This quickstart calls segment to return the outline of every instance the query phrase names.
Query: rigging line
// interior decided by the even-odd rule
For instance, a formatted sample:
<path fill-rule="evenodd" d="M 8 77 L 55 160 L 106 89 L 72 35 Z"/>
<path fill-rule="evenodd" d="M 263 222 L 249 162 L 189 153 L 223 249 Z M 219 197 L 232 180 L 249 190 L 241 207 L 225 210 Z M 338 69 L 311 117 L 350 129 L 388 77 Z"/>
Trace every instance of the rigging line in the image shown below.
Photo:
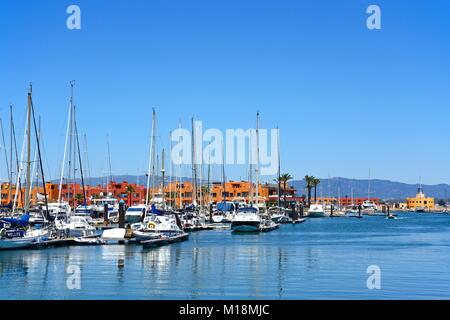
<path fill-rule="evenodd" d="M 76 119 L 74 119 L 74 125 L 76 142 L 78 151 L 78 155 L 80 167 L 81 180 L 82 184 L 83 194 L 85 209 L 87 205 L 86 197 L 86 193 L 84 181 L 83 171 L 82 164 L 82 160 L 80 151 L 79 138 L 78 134 L 77 127 Z"/>
<path fill-rule="evenodd" d="M 48 221 L 49 219 L 48 201 L 45 180 L 42 163 L 41 151 L 40 146 L 40 138 L 37 130 L 34 109 L 33 100 L 32 102 L 32 98 L 30 95 L 31 111 L 34 125 L 36 140 L 37 147 L 39 158 L 39 164 L 41 172 L 41 177 L 43 185 L 43 189 L 44 193 L 46 210 L 46 217 Z"/>

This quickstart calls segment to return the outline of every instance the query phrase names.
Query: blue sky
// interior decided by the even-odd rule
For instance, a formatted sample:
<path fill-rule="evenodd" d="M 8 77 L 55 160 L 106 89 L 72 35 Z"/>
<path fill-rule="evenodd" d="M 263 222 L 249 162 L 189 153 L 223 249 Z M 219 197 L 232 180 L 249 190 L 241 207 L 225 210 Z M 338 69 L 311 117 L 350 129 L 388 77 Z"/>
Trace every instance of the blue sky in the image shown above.
<path fill-rule="evenodd" d="M 50 177 L 57 178 L 63 152 L 70 80 L 75 79 L 79 131 L 87 134 L 91 175 L 103 175 L 106 169 L 106 135 L 110 137 L 113 174 L 135 174 L 147 167 L 152 106 L 157 109 L 159 145 L 168 144 L 169 131 L 177 127 L 179 119 L 187 126 L 193 114 L 211 128 L 248 128 L 254 126 L 256 109 L 261 111 L 261 127 L 272 128 L 278 125 L 281 130 L 283 169 L 298 178 L 310 173 L 319 177 L 336 176 L 366 178 L 371 167 L 372 177 L 416 183 L 420 174 L 424 183 L 450 182 L 450 133 L 448 126 L 450 107 L 450 2 L 445 0 L 427 1 L 264 1 L 260 0 L 106 1 L 42 1 L 6 0 L 0 2 L 0 111 L 3 118 L 8 118 L 8 103 L 14 103 L 18 142 L 22 139 L 28 82 L 33 82 L 35 107 L 42 117 L 42 127 Z M 366 8 L 371 4 L 380 5 L 382 13 L 382 30 L 372 31 L 366 28 Z M 73 31 L 66 29 L 66 8 L 72 4 L 80 5 L 82 15 L 82 29 Z M 245 167 L 226 168 L 230 178 L 246 177 Z M 6 177 L 2 157 L 2 178 Z"/>

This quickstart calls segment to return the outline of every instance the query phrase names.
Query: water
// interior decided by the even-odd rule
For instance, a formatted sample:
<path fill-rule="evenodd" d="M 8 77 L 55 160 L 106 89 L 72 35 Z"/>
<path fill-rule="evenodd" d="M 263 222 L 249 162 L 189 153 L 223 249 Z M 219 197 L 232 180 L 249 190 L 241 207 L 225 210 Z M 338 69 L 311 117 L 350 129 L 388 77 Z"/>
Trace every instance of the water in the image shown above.
<path fill-rule="evenodd" d="M 400 215 L 398 220 L 388 220 L 382 217 L 311 219 L 300 225 L 283 225 L 279 230 L 262 234 L 237 235 L 225 230 L 192 233 L 189 241 L 155 249 L 144 249 L 139 246 L 74 247 L 6 252 L 0 252 L 0 299 L 252 299 L 423 299 L 450 298 L 450 215 L 424 215 L 409 213 Z M 381 270 L 381 290 L 371 290 L 367 289 L 367 267 L 376 264 Z M 80 271 L 80 289 L 69 289 L 72 274 L 78 267 Z"/>

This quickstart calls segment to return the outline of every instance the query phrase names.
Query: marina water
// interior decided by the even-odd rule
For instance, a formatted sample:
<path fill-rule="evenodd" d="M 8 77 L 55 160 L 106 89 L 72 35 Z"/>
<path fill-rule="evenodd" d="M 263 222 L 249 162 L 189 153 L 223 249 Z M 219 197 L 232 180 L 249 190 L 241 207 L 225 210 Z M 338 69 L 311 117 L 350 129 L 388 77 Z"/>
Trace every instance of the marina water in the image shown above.
<path fill-rule="evenodd" d="M 390 220 L 383 217 L 308 219 L 305 223 L 296 225 L 284 225 L 274 232 L 257 234 L 233 234 L 228 230 L 203 231 L 191 234 L 189 241 L 152 249 L 143 249 L 140 245 L 77 246 L 39 250 L 28 250 L 0 252 L 0 299 L 242 299 L 423 299 L 450 298 L 450 279 L 448 272 L 450 265 L 450 216 L 446 214 L 431 214 L 399 213 L 397 220 Z M 367 280 L 371 275 L 367 273 L 368 266 L 378 266 L 381 271 L 381 289 L 368 289 Z M 79 289 L 71 287 L 70 280 L 79 269 Z"/>

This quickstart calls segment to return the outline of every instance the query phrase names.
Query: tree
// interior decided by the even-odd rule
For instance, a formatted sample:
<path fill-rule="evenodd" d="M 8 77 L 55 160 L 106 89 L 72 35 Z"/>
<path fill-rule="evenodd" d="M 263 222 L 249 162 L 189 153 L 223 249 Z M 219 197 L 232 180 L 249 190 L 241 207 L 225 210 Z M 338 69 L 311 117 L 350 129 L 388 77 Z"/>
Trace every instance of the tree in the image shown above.
<path fill-rule="evenodd" d="M 280 183 L 283 183 L 283 188 L 284 202 L 286 206 L 286 194 L 288 182 L 294 178 L 288 173 L 285 173 L 280 176 Z"/>
<path fill-rule="evenodd" d="M 320 183 L 321 182 L 320 179 L 313 177 L 312 185 L 314 188 L 314 199 L 316 203 L 317 200 L 317 187 Z"/>
<path fill-rule="evenodd" d="M 131 196 L 132 193 L 136 191 L 135 190 L 133 186 L 131 185 L 127 185 L 126 190 L 126 191 L 128 194 L 128 206 L 130 207 L 132 205 L 131 202 L 132 197 Z"/>
<path fill-rule="evenodd" d="M 312 205 L 311 204 L 311 190 L 313 186 L 314 176 L 312 176 L 306 175 L 304 179 L 305 179 L 307 191 L 308 199 L 308 206 Z"/>
<path fill-rule="evenodd" d="M 80 204 L 82 202 L 83 198 L 84 198 L 82 194 L 77 194 L 76 193 L 75 198 L 77 202 L 77 204 Z"/>

